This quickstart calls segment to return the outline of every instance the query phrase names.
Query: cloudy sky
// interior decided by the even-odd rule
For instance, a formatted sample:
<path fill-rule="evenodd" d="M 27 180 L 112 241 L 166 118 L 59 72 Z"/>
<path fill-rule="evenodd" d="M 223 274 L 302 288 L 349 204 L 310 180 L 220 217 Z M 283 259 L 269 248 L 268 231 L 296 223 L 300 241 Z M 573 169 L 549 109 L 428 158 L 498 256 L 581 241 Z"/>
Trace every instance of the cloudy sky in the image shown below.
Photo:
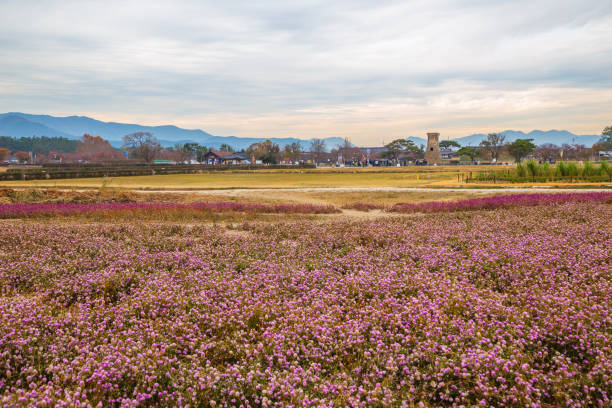
<path fill-rule="evenodd" d="M 440 131 L 444 137 L 458 137 L 473 133 L 511 129 L 565 129 L 581 134 L 596 134 L 612 122 L 612 0 L 452 0 L 394 1 L 390 0 L 194 1 L 57 1 L 1 0 L 0 5 L 0 112 L 16 111 L 57 115 L 84 115 L 103 120 L 148 124 L 175 124 L 182 127 L 202 129 L 214 134 L 260 137 L 349 137 L 358 144 L 372 144 L 397 137 L 422 136 L 428 131 Z"/>

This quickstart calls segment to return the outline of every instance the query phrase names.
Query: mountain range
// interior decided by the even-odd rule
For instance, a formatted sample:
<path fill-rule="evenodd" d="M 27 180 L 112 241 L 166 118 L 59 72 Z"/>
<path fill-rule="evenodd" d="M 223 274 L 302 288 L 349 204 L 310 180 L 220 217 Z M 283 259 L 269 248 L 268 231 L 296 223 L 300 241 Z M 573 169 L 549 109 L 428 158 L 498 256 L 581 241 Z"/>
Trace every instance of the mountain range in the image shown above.
<path fill-rule="evenodd" d="M 0 136 L 25 137 L 37 136 L 64 137 L 71 139 L 78 139 L 85 133 L 100 136 L 110 142 L 113 147 L 121 147 L 123 135 L 138 132 L 151 132 L 164 147 L 193 142 L 209 147 L 218 148 L 223 144 L 228 144 L 238 150 L 245 149 L 253 143 L 269 139 L 283 147 L 294 142 L 301 142 L 305 148 L 311 141 L 293 138 L 261 138 L 226 136 L 216 136 L 198 129 L 183 129 L 172 125 L 156 126 L 145 126 L 137 124 L 129 124 L 113 122 L 105 122 L 82 116 L 57 117 L 48 115 L 37 115 L 15 112 L 0 114 Z M 328 147 L 334 147 L 343 142 L 343 138 L 337 137 L 329 137 L 324 139 Z"/>
<path fill-rule="evenodd" d="M 164 146 L 171 146 L 177 143 L 195 142 L 210 147 L 218 148 L 223 144 L 228 144 L 236 149 L 245 149 L 253 143 L 269 139 L 283 147 L 294 142 L 301 142 L 304 147 L 308 147 L 312 139 L 308 140 L 293 138 L 262 138 L 227 136 L 217 136 L 198 129 L 183 129 L 172 125 L 156 126 L 146 126 L 135 124 L 128 124 L 113 122 L 105 122 L 82 116 L 57 117 L 48 115 L 37 115 L 15 112 L 0 114 L 0 136 L 23 137 L 39 136 L 58 137 L 63 137 L 71 139 L 78 139 L 85 133 L 100 136 L 107 140 L 115 147 L 121 147 L 123 135 L 135 132 L 151 132 L 160 142 Z M 506 137 L 506 142 L 511 142 L 517 139 L 533 139 L 535 144 L 539 145 L 549 143 L 558 145 L 567 144 L 581 144 L 590 147 L 600 139 L 601 135 L 577 135 L 565 130 L 550 130 L 546 131 L 534 130 L 528 133 L 514 130 L 507 130 L 502 132 Z M 476 146 L 485 138 L 487 134 L 473 134 L 468 136 L 452 139 L 464 146 Z M 324 138 L 328 149 L 343 143 L 343 138 L 337 137 Z M 419 137 L 407 137 L 417 145 L 426 145 L 426 139 Z"/>
<path fill-rule="evenodd" d="M 515 130 L 506 130 L 499 133 L 506 136 L 505 142 L 512 142 L 518 139 L 533 139 L 534 144 L 538 145 L 549 144 L 554 144 L 560 146 L 564 144 L 578 144 L 590 147 L 600 139 L 602 135 L 577 135 L 566 130 L 549 130 L 545 131 L 539 130 L 533 130 L 527 133 Z M 457 142 L 462 146 L 478 146 L 481 142 L 487 138 L 487 134 L 478 133 L 467 136 L 451 139 Z M 417 146 L 427 144 L 427 139 L 418 137 L 409 137 Z M 445 140 L 442 136 L 440 141 Z"/>

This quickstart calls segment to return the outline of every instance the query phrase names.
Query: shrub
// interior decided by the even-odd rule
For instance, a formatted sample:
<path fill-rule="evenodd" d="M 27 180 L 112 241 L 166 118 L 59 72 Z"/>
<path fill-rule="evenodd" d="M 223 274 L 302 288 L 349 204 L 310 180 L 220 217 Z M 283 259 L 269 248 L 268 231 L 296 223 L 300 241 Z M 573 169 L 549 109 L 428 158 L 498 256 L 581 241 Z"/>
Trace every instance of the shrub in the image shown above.
<path fill-rule="evenodd" d="M 607 175 L 610 179 L 611 182 L 612 180 L 612 166 L 606 161 L 602 161 L 599 168 L 600 175 Z"/>
<path fill-rule="evenodd" d="M 541 166 L 540 164 L 539 174 L 542 176 L 547 178 L 552 176 L 552 172 L 553 174 L 551 167 L 548 162 L 544 162 Z"/>
<path fill-rule="evenodd" d="M 538 163 L 534 160 L 530 160 L 526 162 L 526 167 L 530 176 L 534 178 L 539 175 L 539 167 Z"/>
<path fill-rule="evenodd" d="M 516 173 L 518 177 L 522 178 L 527 176 L 527 171 L 524 164 L 520 162 L 518 162 L 516 168 Z"/>
<path fill-rule="evenodd" d="M 586 161 L 583 166 L 582 171 L 582 175 L 586 177 L 592 176 L 597 174 L 597 170 L 594 167 L 590 161 Z"/>
<path fill-rule="evenodd" d="M 559 162 L 555 167 L 555 176 L 560 177 L 565 177 L 569 175 L 569 172 L 566 164 L 564 163 L 566 162 Z"/>

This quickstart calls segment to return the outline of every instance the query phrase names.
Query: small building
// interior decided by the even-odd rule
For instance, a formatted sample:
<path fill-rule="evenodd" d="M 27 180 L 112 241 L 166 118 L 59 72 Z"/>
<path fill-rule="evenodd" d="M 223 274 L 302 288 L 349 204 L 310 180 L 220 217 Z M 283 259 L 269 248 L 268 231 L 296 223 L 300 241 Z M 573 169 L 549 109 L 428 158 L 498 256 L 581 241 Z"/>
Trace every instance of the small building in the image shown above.
<path fill-rule="evenodd" d="M 217 165 L 240 164 L 250 164 L 250 160 L 246 154 L 238 152 L 230 152 L 214 150 L 211 150 L 204 155 L 204 163 L 207 164 Z"/>
<path fill-rule="evenodd" d="M 612 150 L 601 150 L 597 152 L 600 159 L 611 159 L 612 157 Z"/>
<path fill-rule="evenodd" d="M 451 149 L 445 148 L 440 148 L 440 150 L 441 158 L 444 160 L 449 160 L 457 157 L 458 156 L 457 152 Z"/>

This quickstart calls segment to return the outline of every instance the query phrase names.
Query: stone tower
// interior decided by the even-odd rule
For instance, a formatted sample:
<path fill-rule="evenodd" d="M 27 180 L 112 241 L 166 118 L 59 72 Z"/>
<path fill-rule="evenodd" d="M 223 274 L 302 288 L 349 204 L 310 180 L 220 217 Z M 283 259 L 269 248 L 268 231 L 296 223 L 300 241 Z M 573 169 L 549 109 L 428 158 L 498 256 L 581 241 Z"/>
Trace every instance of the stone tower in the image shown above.
<path fill-rule="evenodd" d="M 425 159 L 429 165 L 436 164 L 441 164 L 442 160 L 441 155 L 439 144 L 439 133 L 427 133 L 428 140 L 427 143 L 427 148 L 425 152 Z"/>

